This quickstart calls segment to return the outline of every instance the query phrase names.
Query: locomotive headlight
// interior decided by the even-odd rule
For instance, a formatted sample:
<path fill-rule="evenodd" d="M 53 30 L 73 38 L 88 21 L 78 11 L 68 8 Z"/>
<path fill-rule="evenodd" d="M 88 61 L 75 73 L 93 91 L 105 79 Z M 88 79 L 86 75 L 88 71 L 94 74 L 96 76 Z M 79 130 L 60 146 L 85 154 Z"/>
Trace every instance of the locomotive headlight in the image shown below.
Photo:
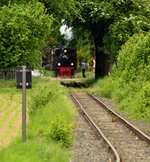
<path fill-rule="evenodd" d="M 74 66 L 74 63 L 71 63 L 71 66 Z"/>
<path fill-rule="evenodd" d="M 65 48 L 64 53 L 67 53 L 67 50 Z"/>
<path fill-rule="evenodd" d="M 61 63 L 58 63 L 58 66 L 61 66 Z"/>

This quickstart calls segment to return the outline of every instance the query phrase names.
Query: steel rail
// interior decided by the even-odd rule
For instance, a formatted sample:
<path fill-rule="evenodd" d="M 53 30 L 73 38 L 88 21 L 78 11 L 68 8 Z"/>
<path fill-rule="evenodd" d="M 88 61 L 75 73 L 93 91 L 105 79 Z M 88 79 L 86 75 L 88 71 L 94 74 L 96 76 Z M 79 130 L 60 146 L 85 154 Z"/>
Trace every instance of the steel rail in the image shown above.
<path fill-rule="evenodd" d="M 74 81 L 75 84 L 80 88 L 82 88 L 81 84 L 77 82 Z"/>
<path fill-rule="evenodd" d="M 113 145 L 111 143 L 100 129 L 89 116 L 86 112 L 83 107 L 74 95 L 70 92 L 69 92 L 72 97 L 80 107 L 82 111 L 85 115 L 87 119 L 92 125 L 103 139 L 107 144 L 108 146 L 112 151 L 115 157 L 116 162 L 121 162 L 121 159 L 117 151 Z"/>
<path fill-rule="evenodd" d="M 121 122 L 126 125 L 127 129 L 128 128 L 136 134 L 139 138 L 143 140 L 149 144 L 150 144 L 150 137 L 148 136 L 136 127 L 130 123 L 125 119 L 121 116 L 112 110 L 107 106 L 103 103 L 105 102 L 100 101 L 97 97 L 90 93 L 87 94 L 91 97 L 98 103 L 109 113 L 116 117 L 117 117 L 117 119 Z"/>

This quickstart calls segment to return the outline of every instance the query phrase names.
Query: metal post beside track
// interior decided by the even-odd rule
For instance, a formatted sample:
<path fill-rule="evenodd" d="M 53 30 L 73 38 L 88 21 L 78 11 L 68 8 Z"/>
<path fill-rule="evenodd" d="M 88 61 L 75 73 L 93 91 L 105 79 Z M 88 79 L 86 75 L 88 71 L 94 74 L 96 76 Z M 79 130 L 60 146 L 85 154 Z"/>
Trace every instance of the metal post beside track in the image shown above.
<path fill-rule="evenodd" d="M 23 143 L 26 142 L 26 66 L 22 66 L 22 141 Z"/>
<path fill-rule="evenodd" d="M 16 88 L 18 89 L 22 89 L 22 142 L 25 143 L 26 141 L 26 89 L 30 89 L 32 87 L 32 83 L 31 68 L 24 66 L 19 66 L 21 67 L 17 67 L 16 70 L 16 83 L 17 81 Z"/>

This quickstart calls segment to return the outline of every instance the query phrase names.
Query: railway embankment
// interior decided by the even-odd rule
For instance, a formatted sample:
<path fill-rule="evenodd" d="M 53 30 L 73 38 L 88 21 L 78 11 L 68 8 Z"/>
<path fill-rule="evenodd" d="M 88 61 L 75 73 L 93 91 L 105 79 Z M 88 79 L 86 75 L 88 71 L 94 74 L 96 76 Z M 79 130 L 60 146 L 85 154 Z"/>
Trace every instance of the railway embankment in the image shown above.
<path fill-rule="evenodd" d="M 73 144 L 73 140 L 74 118 L 75 113 L 74 109 L 74 105 L 66 98 L 68 90 L 60 85 L 57 81 L 51 81 L 51 82 L 47 79 L 33 78 L 33 85 L 32 89 L 27 90 L 27 117 L 26 142 L 22 144 L 21 129 L 21 90 L 16 89 L 14 81 L 8 81 L 0 82 L 0 88 L 1 86 L 0 95 L 0 141 L 3 145 L 0 145 L 0 161 L 7 162 L 11 162 L 13 161 L 18 162 L 23 161 L 33 162 L 35 161 L 39 162 L 52 161 L 50 162 L 59 161 L 63 161 L 68 162 L 71 156 L 70 152 L 70 148 Z M 7 82 L 7 84 L 3 83 Z"/>

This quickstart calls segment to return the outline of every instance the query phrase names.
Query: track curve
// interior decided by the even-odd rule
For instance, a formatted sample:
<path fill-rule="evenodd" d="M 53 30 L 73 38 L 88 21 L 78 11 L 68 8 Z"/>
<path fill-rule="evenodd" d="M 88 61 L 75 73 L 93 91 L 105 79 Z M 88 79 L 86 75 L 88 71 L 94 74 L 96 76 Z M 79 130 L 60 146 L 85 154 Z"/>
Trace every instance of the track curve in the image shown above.
<path fill-rule="evenodd" d="M 84 110 L 92 119 L 95 124 L 96 122 L 97 127 L 102 130 L 103 133 L 115 147 L 119 153 L 122 162 L 131 162 L 129 161 L 136 162 L 146 162 L 150 161 L 150 152 L 149 137 L 148 137 L 142 132 L 133 126 L 127 121 L 126 122 L 122 121 L 120 123 L 120 119 L 113 115 L 112 117 L 113 112 L 108 110 L 104 110 L 103 104 L 98 101 L 95 96 L 81 92 L 77 92 L 79 93 L 73 93 L 73 95 L 77 98 L 78 102 L 76 101 Z M 127 128 L 128 126 L 127 125 L 129 124 L 129 128 Z M 140 136 L 139 132 L 141 132 Z M 114 114 L 116 114 L 115 111 Z"/>

